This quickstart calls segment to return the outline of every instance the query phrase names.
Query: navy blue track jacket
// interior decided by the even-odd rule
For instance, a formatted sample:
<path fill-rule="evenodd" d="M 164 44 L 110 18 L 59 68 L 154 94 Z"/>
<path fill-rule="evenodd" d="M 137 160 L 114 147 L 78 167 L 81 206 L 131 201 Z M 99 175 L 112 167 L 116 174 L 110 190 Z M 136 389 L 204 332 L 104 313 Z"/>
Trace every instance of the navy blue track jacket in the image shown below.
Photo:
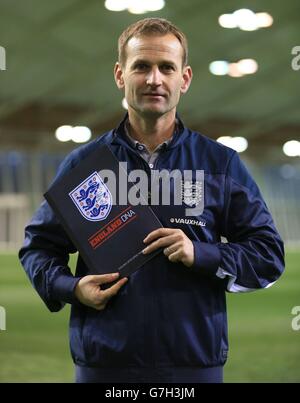
<path fill-rule="evenodd" d="M 19 254 L 22 263 L 32 283 L 50 311 L 58 311 L 67 303 L 71 303 L 70 338 L 72 356 L 75 363 L 81 366 L 105 368 L 156 368 L 165 367 L 180 368 L 187 367 L 202 368 L 224 365 L 228 348 L 225 291 L 240 292 L 266 288 L 276 281 L 284 269 L 284 257 L 283 244 L 257 186 L 240 160 L 236 152 L 187 128 L 179 120 L 179 128 L 171 142 L 161 153 L 156 161 L 154 169 L 205 170 L 204 193 L 204 210 L 200 217 L 185 217 L 185 206 L 152 206 L 164 226 L 182 229 L 194 243 L 195 263 L 190 269 L 179 263 L 172 263 L 161 253 L 133 275 L 102 312 L 79 304 L 74 295 L 74 289 L 79 279 L 86 274 L 86 266 L 79 256 L 75 277 L 68 267 L 69 254 L 76 251 L 47 202 L 43 202 L 26 228 L 25 242 Z M 75 150 L 61 164 L 56 180 L 63 175 L 98 146 L 107 144 L 119 160 L 128 162 L 128 172 L 134 169 L 144 169 L 150 176 L 150 170 L 147 164 L 127 141 L 124 131 L 124 119 L 118 128 Z M 227 243 L 221 242 L 221 236 L 227 239 Z"/>

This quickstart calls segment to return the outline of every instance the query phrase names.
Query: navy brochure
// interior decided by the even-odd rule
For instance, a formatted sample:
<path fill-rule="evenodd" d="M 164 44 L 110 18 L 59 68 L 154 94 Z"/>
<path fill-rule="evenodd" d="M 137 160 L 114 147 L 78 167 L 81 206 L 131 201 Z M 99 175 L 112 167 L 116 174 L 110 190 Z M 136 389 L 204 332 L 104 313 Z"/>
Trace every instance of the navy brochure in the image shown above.
<path fill-rule="evenodd" d="M 120 272 L 120 277 L 128 276 L 160 252 L 160 249 L 148 255 L 143 255 L 142 251 L 145 247 L 143 240 L 150 232 L 163 226 L 150 207 L 144 204 L 132 205 L 127 202 L 127 194 L 125 199 L 127 204 L 116 203 L 119 199 L 120 181 L 129 180 L 125 169 L 120 166 L 118 161 L 107 145 L 101 145 L 51 186 L 44 196 L 58 217 L 66 232 L 78 250 L 89 270 L 89 274 L 102 274 L 114 272 Z M 109 180 L 103 174 L 104 170 L 112 174 L 115 180 Z M 136 185 L 127 181 L 128 190 Z"/>

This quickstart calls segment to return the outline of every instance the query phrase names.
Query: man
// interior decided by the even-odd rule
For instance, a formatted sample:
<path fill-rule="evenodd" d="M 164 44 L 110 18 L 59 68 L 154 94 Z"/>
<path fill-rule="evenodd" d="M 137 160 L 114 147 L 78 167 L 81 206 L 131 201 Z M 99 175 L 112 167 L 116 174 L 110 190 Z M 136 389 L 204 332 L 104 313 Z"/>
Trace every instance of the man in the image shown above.
<path fill-rule="evenodd" d="M 66 303 L 72 303 L 70 328 L 71 350 L 76 369 L 76 382 L 221 382 L 228 351 L 225 291 L 242 292 L 268 287 L 277 280 L 284 268 L 283 244 L 275 228 L 271 217 L 256 185 L 234 151 L 184 127 L 175 111 L 181 95 L 186 93 L 192 80 L 192 69 L 187 63 L 187 43 L 184 34 L 176 27 L 164 19 L 150 18 L 134 23 L 124 31 L 119 40 L 119 59 L 114 70 L 116 84 L 120 90 L 124 90 L 128 106 L 128 114 L 117 128 L 72 152 L 63 163 L 57 176 L 59 178 L 97 147 L 107 144 L 120 161 L 127 161 L 129 171 L 143 168 L 150 178 L 151 170 L 204 170 L 204 208 L 198 216 L 186 217 L 186 205 L 157 205 L 152 207 L 164 227 L 149 234 L 145 240 L 145 254 L 162 247 L 163 251 L 128 279 L 117 280 L 118 274 L 86 276 L 87 268 L 79 256 L 75 278 L 67 266 L 69 253 L 76 251 L 47 203 L 43 203 L 26 229 L 26 240 L 20 252 L 20 258 L 33 284 L 50 311 L 58 311 Z M 221 242 L 221 236 L 227 238 L 227 243 Z"/>

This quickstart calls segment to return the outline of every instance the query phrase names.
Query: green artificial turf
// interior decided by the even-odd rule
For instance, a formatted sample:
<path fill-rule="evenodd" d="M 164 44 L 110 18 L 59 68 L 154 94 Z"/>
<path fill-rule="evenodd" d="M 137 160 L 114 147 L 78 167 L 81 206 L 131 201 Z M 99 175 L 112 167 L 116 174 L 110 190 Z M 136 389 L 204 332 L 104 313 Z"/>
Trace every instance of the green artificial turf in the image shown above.
<path fill-rule="evenodd" d="M 228 361 L 225 367 L 225 382 L 300 382 L 300 331 L 293 331 L 291 324 L 293 317 L 291 311 L 294 306 L 300 306 L 300 252 L 287 252 L 285 275 L 271 288 L 248 294 L 228 294 L 228 313 L 230 348 Z M 50 314 L 31 286 L 15 255 L 2 255 L 0 257 L 0 305 L 6 309 L 6 331 L 0 331 L 0 382 L 73 382 L 73 366 L 69 352 L 68 337 L 68 323 L 69 309 L 67 305 L 61 313 Z"/>

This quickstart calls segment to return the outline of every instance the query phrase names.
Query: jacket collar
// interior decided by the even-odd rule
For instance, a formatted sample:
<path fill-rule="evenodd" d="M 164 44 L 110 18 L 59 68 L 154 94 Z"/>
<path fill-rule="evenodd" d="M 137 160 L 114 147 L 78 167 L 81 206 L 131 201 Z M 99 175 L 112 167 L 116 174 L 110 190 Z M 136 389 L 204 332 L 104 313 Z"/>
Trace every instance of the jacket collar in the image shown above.
<path fill-rule="evenodd" d="M 122 120 L 113 132 L 113 138 L 111 144 L 118 144 L 126 146 L 132 148 L 132 145 L 126 135 L 125 125 L 128 118 L 128 114 L 127 112 Z M 167 145 L 166 149 L 171 149 L 176 147 L 180 144 L 184 142 L 188 134 L 188 129 L 184 125 L 178 114 L 176 112 L 176 118 L 178 122 L 177 129 L 173 136 L 172 141 Z"/>

